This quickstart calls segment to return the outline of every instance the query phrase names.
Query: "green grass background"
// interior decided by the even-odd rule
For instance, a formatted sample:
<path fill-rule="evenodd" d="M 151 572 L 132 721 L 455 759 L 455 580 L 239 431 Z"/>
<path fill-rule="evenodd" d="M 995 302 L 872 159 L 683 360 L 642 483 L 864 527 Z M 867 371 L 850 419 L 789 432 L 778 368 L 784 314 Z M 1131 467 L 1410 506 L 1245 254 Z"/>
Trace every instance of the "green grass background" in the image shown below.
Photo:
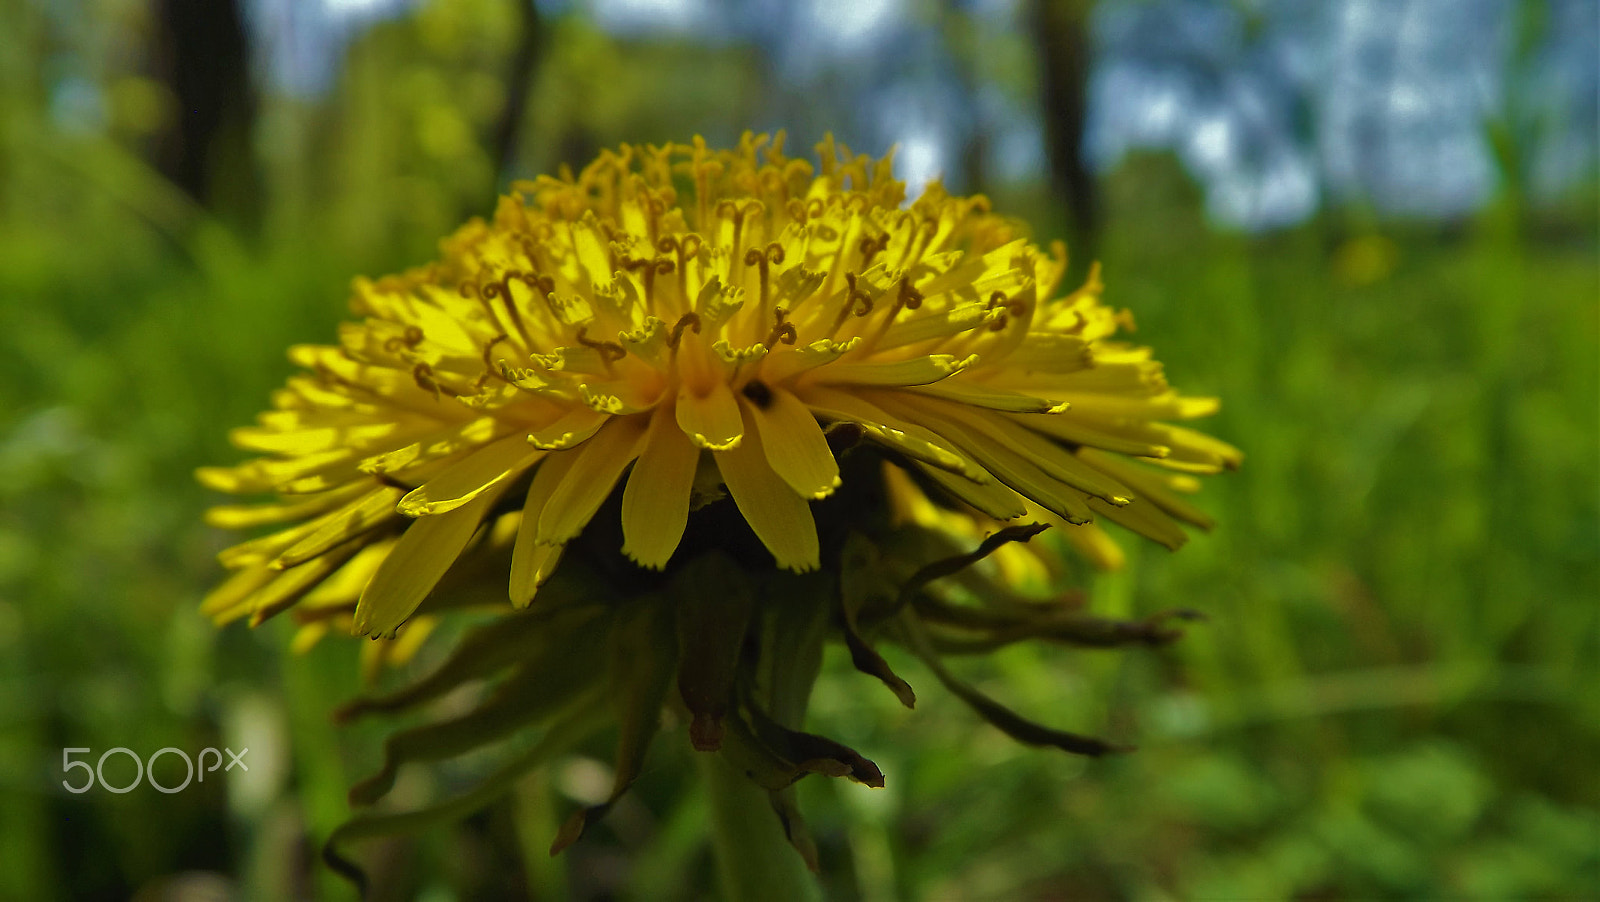
<path fill-rule="evenodd" d="M 1222 524 L 1175 555 L 1127 540 L 1129 569 L 1092 580 L 1095 610 L 1131 617 L 1182 604 L 1209 615 L 1178 646 L 1158 652 L 1090 653 L 1019 647 L 961 668 L 987 690 L 1047 722 L 1135 742 L 1139 752 L 1094 763 L 1018 746 L 983 725 L 904 655 L 892 662 L 925 692 L 912 713 L 833 658 L 814 700 L 814 726 L 871 755 L 890 777 L 887 789 L 808 784 L 803 793 L 836 899 L 1233 899 L 1594 898 L 1600 895 L 1600 434 L 1600 253 L 1594 185 L 1534 210 L 1510 181 L 1490 207 L 1453 223 L 1384 221 L 1348 205 L 1287 231 L 1252 238 L 1209 227 L 1195 188 L 1168 157 L 1135 158 L 1106 180 L 1100 255 L 1112 304 L 1130 307 L 1176 386 L 1225 399 L 1205 428 L 1247 451 L 1242 471 L 1208 481 L 1201 502 Z M 425 8 L 362 39 L 328 101 L 265 100 L 250 203 L 202 210 L 144 163 L 137 109 L 107 134 L 71 134 L 50 122 L 36 67 L 52 41 L 42 18 L 14 10 L 0 45 L 0 173 L 0 898 L 103 898 L 228 886 L 245 898 L 344 897 L 350 890 L 313 864 L 311 846 L 346 814 L 344 788 L 374 767 L 381 726 L 337 730 L 327 714 L 357 689 L 354 643 L 328 642 L 303 659 L 288 656 L 282 626 L 214 631 L 193 609 L 220 573 L 211 556 L 230 539 L 203 526 L 194 466 L 236 460 L 224 432 L 249 420 L 288 373 L 287 345 L 332 340 L 350 276 L 417 264 L 461 217 L 489 209 L 495 177 L 482 138 L 504 89 L 493 80 L 510 48 L 500 5 L 480 2 Z M 462 824 L 376 848 L 380 894 L 391 898 L 596 897 L 703 899 L 712 887 L 703 806 L 681 734 L 665 734 L 637 791 L 590 837 L 553 863 L 542 852 L 560 818 L 603 776 L 604 747 L 527 781 L 510 800 Z M 575 18 L 563 19 L 530 104 L 520 175 L 553 165 L 564 134 L 593 143 L 736 135 L 750 103 L 737 52 L 619 42 Z M 196 749 L 249 746 L 252 771 L 174 794 L 62 791 L 61 748 Z M 1040 185 L 993 185 L 991 194 L 1050 238 L 1065 224 Z M 482 763 L 470 761 L 404 780 L 397 793 L 416 802 L 470 781 Z M 597 101 L 579 108 L 555 85 L 594 84 Z"/>

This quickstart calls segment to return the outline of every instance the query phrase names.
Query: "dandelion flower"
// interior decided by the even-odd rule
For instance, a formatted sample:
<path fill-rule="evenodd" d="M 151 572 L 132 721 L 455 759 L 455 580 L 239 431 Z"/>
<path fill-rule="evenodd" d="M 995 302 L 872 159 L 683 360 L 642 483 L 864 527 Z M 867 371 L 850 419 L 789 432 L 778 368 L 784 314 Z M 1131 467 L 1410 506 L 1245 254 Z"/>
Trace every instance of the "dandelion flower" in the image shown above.
<path fill-rule="evenodd" d="M 823 555 L 809 504 L 841 489 L 840 471 L 826 429 L 857 431 L 917 476 L 901 492 L 934 491 L 982 517 L 1008 521 L 1031 513 L 1065 526 L 1109 519 L 1173 548 L 1185 540 L 1174 519 L 1208 522 L 1171 490 L 1238 462 L 1234 448 L 1164 421 L 1209 414 L 1216 402 L 1173 392 L 1148 350 L 1112 339 L 1129 317 L 1100 303 L 1100 278 L 1058 297 L 1065 251 L 1035 247 L 981 198 L 954 198 L 935 185 L 908 207 L 889 164 L 824 143 L 820 171 L 749 135 L 732 151 L 711 151 L 703 142 L 605 152 L 578 175 L 517 184 L 488 223 L 474 221 L 445 241 L 435 264 L 353 287 L 352 309 L 364 319 L 342 326 L 339 346 L 296 346 L 290 358 L 307 369 L 274 396 L 274 409 L 231 436 L 238 446 L 270 455 L 235 467 L 201 469 L 204 484 L 230 493 L 278 493 L 277 502 L 213 508 L 208 521 L 225 528 L 294 524 L 222 552 L 222 563 L 239 572 L 205 603 L 215 618 L 260 621 L 292 605 L 323 581 L 352 566 L 366 578 L 353 614 L 356 633 L 390 635 L 409 618 L 488 520 L 517 519 L 507 598 L 523 607 L 620 483 L 621 552 L 643 568 L 664 569 L 683 540 L 691 508 L 723 490 L 781 569 L 813 571 Z"/>
<path fill-rule="evenodd" d="M 275 527 L 220 554 L 234 574 L 203 602 L 214 619 L 260 621 L 294 607 L 303 648 L 337 627 L 384 640 L 368 662 L 404 658 L 451 607 L 518 608 L 468 634 L 435 673 L 398 692 L 357 700 L 346 715 L 409 709 L 468 681 L 508 674 L 475 712 L 393 737 L 384 769 L 351 793 L 361 803 L 385 794 L 402 762 L 448 757 L 532 723 L 546 728 L 540 745 L 486 783 L 485 793 L 590 731 L 603 712 L 620 724 L 615 791 L 604 804 L 574 813 L 555 846 L 571 842 L 631 784 L 665 705 L 685 712 L 694 748 L 718 752 L 768 792 L 790 842 L 810 856 L 789 786 L 808 772 L 882 785 L 882 772 L 852 749 L 799 730 L 824 641 L 843 641 L 854 663 L 911 705 L 916 695 L 872 647 L 877 637 L 903 643 L 988 721 L 1020 740 L 1096 755 L 1112 745 L 1031 723 L 945 671 L 939 656 L 1033 639 L 1097 646 L 1170 641 L 1164 617 L 1124 624 L 1088 617 L 1074 593 L 1061 593 L 1062 558 L 1026 541 L 1052 525 L 1093 562 L 1115 566 L 1121 555 L 1097 524 L 1107 520 L 1175 549 L 1206 516 L 1182 498 L 1202 475 L 1237 466 L 1241 455 L 1226 443 L 1168 422 L 1212 413 L 1216 401 L 1177 394 L 1148 350 L 1117 339 L 1131 317 L 1102 303 L 1100 273 L 1064 292 L 1065 248 L 1040 249 L 978 197 L 951 197 L 936 183 L 910 204 L 889 165 L 824 140 L 818 168 L 782 153 L 782 140 L 746 135 L 732 151 L 694 144 L 608 150 L 579 173 L 515 184 L 488 222 L 472 221 L 443 242 L 438 261 L 395 277 L 357 281 L 339 345 L 292 348 L 301 367 L 255 426 L 233 431 L 235 444 L 267 456 L 198 474 L 210 488 L 277 499 L 212 509 L 208 522 L 223 528 Z M 350 840 L 402 823 L 378 817 L 355 821 L 336 838 Z"/>

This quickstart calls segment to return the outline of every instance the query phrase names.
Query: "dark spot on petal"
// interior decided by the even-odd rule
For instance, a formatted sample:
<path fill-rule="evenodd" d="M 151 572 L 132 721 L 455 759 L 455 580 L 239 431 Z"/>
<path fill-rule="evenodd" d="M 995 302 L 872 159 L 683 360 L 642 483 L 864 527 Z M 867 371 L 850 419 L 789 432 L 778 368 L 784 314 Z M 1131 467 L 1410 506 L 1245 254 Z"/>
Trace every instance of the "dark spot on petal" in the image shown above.
<path fill-rule="evenodd" d="M 742 388 L 742 393 L 759 408 L 764 410 L 768 408 L 772 402 L 772 394 L 770 388 L 759 380 L 751 380 Z"/>
<path fill-rule="evenodd" d="M 842 421 L 829 426 L 825 431 L 825 436 L 828 442 L 830 449 L 836 457 L 860 443 L 865 436 L 865 431 L 858 423 Z"/>

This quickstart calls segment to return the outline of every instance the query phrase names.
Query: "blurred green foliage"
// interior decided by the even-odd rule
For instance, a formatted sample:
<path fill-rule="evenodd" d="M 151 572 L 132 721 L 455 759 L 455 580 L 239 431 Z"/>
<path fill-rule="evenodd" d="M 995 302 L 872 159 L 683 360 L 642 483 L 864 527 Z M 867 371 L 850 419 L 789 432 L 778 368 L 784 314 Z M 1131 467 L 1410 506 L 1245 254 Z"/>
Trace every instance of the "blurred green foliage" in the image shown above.
<path fill-rule="evenodd" d="M 909 713 L 832 661 L 813 703 L 816 727 L 872 755 L 890 777 L 885 791 L 820 783 L 803 787 L 833 898 L 903 898 L 1580 898 L 1600 894 L 1600 505 L 1596 452 L 1600 445 L 1600 255 L 1593 185 L 1556 210 L 1526 210 L 1514 187 L 1469 222 L 1385 224 L 1349 208 L 1272 236 L 1248 238 L 1208 228 L 1197 195 L 1169 158 L 1134 159 L 1106 182 L 1101 253 L 1112 302 L 1130 307 L 1178 386 L 1226 400 L 1209 429 L 1247 450 L 1243 471 L 1209 483 L 1203 502 L 1223 525 L 1174 556 L 1129 542 L 1130 568 L 1093 580 L 1094 608 L 1116 616 L 1192 605 L 1210 616 L 1171 651 L 1109 655 L 1016 647 L 962 669 L 981 686 L 1046 721 L 1136 742 L 1138 753 L 1092 763 L 1016 746 L 935 690 Z M 193 607 L 219 573 L 210 556 L 229 540 L 202 526 L 194 466 L 233 460 L 225 429 L 248 421 L 290 370 L 283 348 L 331 339 L 349 277 L 418 264 L 464 215 L 489 211 L 499 174 L 494 148 L 518 26 L 509 3 L 431 3 L 360 38 L 330 98 L 262 97 L 252 161 L 262 184 L 257 223 L 220 201 L 205 208 L 161 178 L 146 160 L 176 101 L 148 71 L 153 16 L 140 4 L 90 2 L 76 32 L 27 5 L 0 15 L 0 372 L 0 897 L 117 897 L 226 879 L 249 899 L 350 892 L 313 864 L 313 844 L 346 814 L 344 788 L 376 764 L 377 728 L 335 729 L 328 713 L 357 688 L 353 644 L 333 642 L 291 659 L 282 629 L 212 631 Z M 597 760 L 581 758 L 526 783 L 510 800 L 459 826 L 376 848 L 380 895 L 701 898 L 712 877 L 686 744 L 666 735 L 639 787 L 594 835 L 552 863 L 542 852 L 564 812 L 608 779 Z M 623 140 L 730 139 L 765 108 L 749 48 L 613 38 L 575 14 L 545 20 L 512 173 L 530 175 Z M 177 794 L 63 791 L 60 748 L 250 747 L 253 770 Z M 70 127 L 48 89 L 41 63 L 73 52 L 110 105 L 101 128 Z M 1041 185 L 988 185 L 1001 207 L 1057 235 L 1064 221 Z M 468 761 L 404 779 L 397 793 L 415 802 L 473 779 L 485 763 Z M 1025 78 L 1004 66 L 976 75 L 1025 93 Z M 892 662 L 919 687 L 933 683 L 912 660 Z"/>

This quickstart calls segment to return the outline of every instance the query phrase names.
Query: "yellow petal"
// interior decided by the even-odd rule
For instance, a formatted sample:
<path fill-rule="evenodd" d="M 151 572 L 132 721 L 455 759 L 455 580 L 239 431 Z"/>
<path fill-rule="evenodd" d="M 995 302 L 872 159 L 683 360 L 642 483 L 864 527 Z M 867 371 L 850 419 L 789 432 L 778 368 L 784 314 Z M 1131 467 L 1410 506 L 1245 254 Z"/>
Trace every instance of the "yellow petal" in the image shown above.
<path fill-rule="evenodd" d="M 824 270 L 813 270 L 797 265 L 786 270 L 778 277 L 772 287 L 772 296 L 768 306 L 793 309 L 801 302 L 813 296 L 826 279 L 828 273 Z M 786 249 L 785 254 L 794 254 L 789 259 L 804 259 L 803 252 L 797 253 L 798 245 L 809 235 L 808 230 L 796 229 L 791 233 L 787 228 L 785 236 L 790 247 Z"/>
<path fill-rule="evenodd" d="M 678 546 L 686 525 L 691 492 L 701 453 L 675 424 L 673 414 L 662 406 L 655 411 L 638 460 L 625 486 L 622 505 L 623 552 L 642 566 L 657 569 L 664 567 Z"/>
<path fill-rule="evenodd" d="M 584 296 L 577 294 L 568 295 L 552 292 L 546 299 L 548 308 L 560 323 L 567 326 L 583 326 L 594 320 L 594 312 L 592 307 Z"/>
<path fill-rule="evenodd" d="M 1075 413 L 1108 418 L 1125 418 L 1148 420 L 1204 415 L 1215 409 L 1204 406 L 1210 399 L 1192 399 L 1180 397 L 1174 392 L 1148 396 L 1081 391 L 1052 385 L 1050 394 L 1069 404 Z"/>
<path fill-rule="evenodd" d="M 394 473 L 416 464 L 441 458 L 490 441 L 501 426 L 493 417 L 482 417 L 436 433 L 428 438 L 394 450 L 365 458 L 357 466 L 361 472 L 373 474 Z"/>
<path fill-rule="evenodd" d="M 256 627 L 278 613 L 292 606 L 336 570 L 345 564 L 357 551 L 356 543 L 348 543 L 283 573 L 269 585 L 258 591 L 252 598 L 250 625 Z"/>
<path fill-rule="evenodd" d="M 735 397 L 726 382 L 719 380 L 712 383 L 709 392 L 701 397 L 686 388 L 680 390 L 676 406 L 676 416 L 679 426 L 696 446 L 717 451 L 732 449 L 740 443 L 744 432 L 744 426 Z"/>
<path fill-rule="evenodd" d="M 666 364 L 663 357 L 670 331 L 665 322 L 656 315 L 647 315 L 639 328 L 619 332 L 618 341 L 631 355 L 658 369 L 666 369 Z"/>
<path fill-rule="evenodd" d="M 963 477 L 925 466 L 921 472 L 956 498 L 995 520 L 1008 520 L 1023 516 L 1026 512 L 1026 505 L 1016 491 L 999 482 L 977 483 Z"/>
<path fill-rule="evenodd" d="M 606 251 L 607 243 L 601 224 L 592 210 L 586 210 L 578 223 L 570 225 L 570 234 L 579 265 L 586 271 L 591 285 L 601 285 L 610 281 L 612 276 L 611 260 Z"/>
<path fill-rule="evenodd" d="M 1159 422 L 1148 422 L 1143 418 L 1095 415 L 1075 407 L 1070 413 L 1070 423 L 1081 423 L 1098 433 L 1123 437 L 1131 441 L 1143 442 L 1165 449 L 1165 454 L 1140 454 L 1135 456 L 1160 459 L 1151 461 L 1161 466 L 1187 472 L 1214 473 L 1238 467 L 1243 455 L 1236 448 L 1211 436 L 1181 427 Z M 1082 443 L 1131 454 L 1135 452 L 1110 447 L 1097 441 L 1086 441 Z M 1054 434 L 1051 428 L 1029 422 L 1030 426 L 1048 434 Z"/>
<path fill-rule="evenodd" d="M 1084 493 L 1062 482 L 1044 471 L 1027 456 L 956 418 L 943 416 L 943 412 L 929 405 L 914 405 L 905 393 L 877 392 L 870 399 L 892 414 L 924 423 L 932 431 L 949 441 L 1004 483 L 1041 506 L 1072 523 L 1085 523 L 1093 518 Z"/>
<path fill-rule="evenodd" d="M 987 297 L 990 292 L 998 290 L 1011 294 L 1020 289 L 1028 274 L 1014 266 L 1028 255 L 1026 239 L 1019 238 L 979 255 L 965 255 L 953 261 L 956 265 L 918 287 L 932 302 L 939 296 L 946 293 Z M 953 222 L 941 222 L 941 227 L 952 226 Z"/>
<path fill-rule="evenodd" d="M 740 367 L 762 360 L 770 351 L 764 343 L 757 343 L 736 348 L 728 339 L 718 339 L 712 343 L 711 350 L 717 360 L 724 365 L 723 372 L 730 375 Z"/>
<path fill-rule="evenodd" d="M 806 377 L 818 383 L 844 383 L 880 386 L 920 386 L 940 381 L 974 364 L 979 359 L 975 356 L 961 358 L 947 354 L 933 354 L 892 362 L 837 363 L 818 368 Z"/>
<path fill-rule="evenodd" d="M 1180 453 L 1174 453 L 1166 457 L 1140 457 L 1139 460 L 1181 473 L 1189 474 L 1210 475 L 1219 474 L 1228 468 L 1221 462 L 1199 462 L 1184 459 Z"/>
<path fill-rule="evenodd" d="M 917 386 L 911 389 L 921 395 L 981 408 L 1023 414 L 1058 414 L 1068 408 L 1067 404 L 1016 391 L 992 388 L 958 379 L 948 379 L 935 383 Z"/>
<path fill-rule="evenodd" d="M 573 447 L 589 438 L 609 419 L 608 415 L 587 407 L 578 407 L 570 410 L 549 426 L 531 433 L 526 440 L 535 447 L 546 451 L 561 450 Z"/>
<path fill-rule="evenodd" d="M 298 345 L 290 348 L 289 355 L 291 361 L 307 369 L 322 371 L 340 380 L 340 393 L 372 394 L 382 398 L 387 406 L 398 406 L 410 411 L 434 417 L 456 417 L 463 413 L 462 408 L 446 395 L 442 397 L 421 387 L 413 373 L 388 367 L 363 363 L 350 358 L 342 348 L 325 346 Z"/>
<path fill-rule="evenodd" d="M 519 539 L 527 529 L 531 538 L 536 536 L 539 520 L 551 497 L 566 480 L 567 475 L 580 457 L 580 448 L 549 453 L 538 466 L 530 483 L 525 502 L 523 518 L 519 527 Z"/>
<path fill-rule="evenodd" d="M 1095 566 L 1102 571 L 1114 571 L 1119 569 L 1126 563 L 1126 555 L 1111 537 L 1097 524 L 1092 523 L 1077 526 L 1063 525 L 1061 532 L 1072 546 Z"/>
<path fill-rule="evenodd" d="M 323 514 L 351 500 L 369 489 L 370 483 L 363 481 L 351 483 L 328 492 L 273 503 L 242 505 L 226 505 L 211 508 L 205 512 L 205 521 L 208 525 L 223 529 L 246 529 L 263 525 L 303 520 Z"/>
<path fill-rule="evenodd" d="M 329 631 L 329 625 L 326 619 L 305 624 L 296 631 L 290 643 L 290 653 L 297 656 L 307 654 Z"/>
<path fill-rule="evenodd" d="M 402 430 L 403 423 L 399 420 L 373 422 L 369 420 L 345 426 L 327 426 L 290 430 L 282 430 L 258 426 L 237 428 L 229 432 L 230 442 L 237 448 L 271 453 L 301 455 L 351 446 L 364 447 L 391 437 Z M 417 418 L 418 422 L 404 431 L 408 433 L 417 431 L 417 425 L 425 425 Z"/>
<path fill-rule="evenodd" d="M 1170 390 L 1160 363 L 1152 360 L 1137 360 L 1122 362 L 1107 362 L 1110 353 L 1096 348 L 1094 364 L 1090 367 L 1069 373 L 1056 375 L 1030 374 L 1028 381 L 1040 386 L 1049 386 L 1052 391 L 1148 397 L 1158 396 Z M 1019 381 L 1002 377 L 996 380 L 1004 382 Z"/>
<path fill-rule="evenodd" d="M 1117 506 L 1130 503 L 1132 493 L 1107 473 L 1086 464 L 1057 444 L 1036 433 L 1021 427 L 1011 419 L 987 411 L 962 409 L 953 405 L 941 404 L 942 411 L 959 419 L 977 429 L 980 434 L 988 436 L 1020 453 L 1053 477 L 1089 495 L 1099 497 Z M 927 410 L 929 402 L 915 402 Z"/>
<path fill-rule="evenodd" d="M 273 491 L 292 481 L 326 473 L 336 469 L 353 469 L 347 464 L 356 454 L 355 448 L 343 447 L 287 459 L 262 458 L 250 461 L 235 467 L 201 467 L 196 470 L 196 478 L 207 488 L 237 494 L 249 494 Z"/>
<path fill-rule="evenodd" d="M 1183 427 L 1165 424 L 1161 424 L 1174 447 L 1193 448 L 1202 453 L 1215 456 L 1229 469 L 1237 469 L 1243 461 L 1243 454 L 1239 449 L 1224 441 L 1203 433 Z M 1194 400 L 1214 401 L 1214 399 L 1189 399 Z"/>
<path fill-rule="evenodd" d="M 279 570 L 295 566 L 322 554 L 335 546 L 392 518 L 398 517 L 395 504 L 402 490 L 388 487 L 380 487 L 362 498 L 321 519 L 322 524 L 315 533 L 301 540 L 280 554 L 269 566 Z"/>
<path fill-rule="evenodd" d="M 563 545 L 541 545 L 538 541 L 538 522 L 551 497 L 559 486 L 563 484 L 580 456 L 577 450 L 550 452 L 538 467 L 530 483 L 514 543 L 509 586 L 510 597 L 514 606 L 524 607 L 531 602 L 538 589 L 552 573 L 559 560 Z"/>
<path fill-rule="evenodd" d="M 780 567 L 800 572 L 816 569 L 820 561 L 819 541 L 808 503 L 791 489 L 769 466 L 757 429 L 747 429 L 745 441 L 735 448 L 714 452 L 715 461 L 731 496 L 744 518 L 774 557 Z"/>
<path fill-rule="evenodd" d="M 400 637 L 387 643 L 389 654 L 383 658 L 391 667 L 399 667 L 415 657 L 434 630 L 438 625 L 438 617 L 418 617 L 400 633 Z"/>
<path fill-rule="evenodd" d="M 285 550 L 314 533 L 325 524 L 328 514 L 316 519 L 303 522 L 278 532 L 257 537 L 224 549 L 217 554 L 218 561 L 225 567 L 233 569 L 260 564 L 267 564 Z"/>
<path fill-rule="evenodd" d="M 593 411 L 609 416 L 619 416 L 642 412 L 653 406 L 659 398 L 659 391 L 638 381 L 614 380 L 610 382 L 586 382 L 579 385 L 580 401 Z"/>
<path fill-rule="evenodd" d="M 1136 436 L 1120 435 L 1111 431 L 1095 428 L 1074 412 L 1071 416 L 1047 415 L 1016 415 L 1013 420 L 1029 429 L 1077 446 L 1088 446 L 1128 455 L 1159 458 L 1167 456 L 1171 451 L 1167 446 L 1142 440 Z"/>
<path fill-rule="evenodd" d="M 702 322 L 702 327 L 708 335 L 717 333 L 725 323 L 743 308 L 745 297 L 744 289 L 732 285 L 722 284 L 719 279 L 713 278 L 705 283 L 696 299 L 696 311 Z"/>
<path fill-rule="evenodd" d="M 336 572 L 324 580 L 298 603 L 297 616 L 316 610 L 341 608 L 352 611 L 359 596 L 371 578 L 398 540 L 397 536 L 379 541 L 368 541 L 354 557 Z"/>
<path fill-rule="evenodd" d="M 333 571 L 345 563 L 355 551 L 347 546 L 318 560 L 286 572 L 262 566 L 248 568 L 233 576 L 206 597 L 200 610 L 220 626 L 254 612 L 259 616 L 251 622 L 255 625 L 280 608 L 275 606 L 265 614 L 260 613 L 264 606 L 291 605 L 317 586 Z"/>
<path fill-rule="evenodd" d="M 512 604 L 519 609 L 530 605 L 538 590 L 555 570 L 565 546 L 559 545 L 538 544 L 536 540 L 536 518 L 525 515 L 519 527 L 511 561 L 509 591 Z"/>
<path fill-rule="evenodd" d="M 998 307 L 991 309 L 981 303 L 970 303 L 944 310 L 903 317 L 895 320 L 875 344 L 875 349 L 880 352 L 933 339 L 951 338 L 960 333 L 996 322 L 1007 313 L 1004 308 Z"/>
<path fill-rule="evenodd" d="M 758 428 L 767 461 L 780 478 L 803 497 L 816 500 L 829 496 L 841 483 L 837 462 L 815 417 L 795 395 L 783 388 L 770 388 L 767 405 L 748 403 L 746 409 Z"/>
<path fill-rule="evenodd" d="M 1204 529 L 1209 529 L 1215 524 L 1208 515 L 1174 493 L 1166 481 L 1171 478 L 1138 466 L 1131 462 L 1091 448 L 1083 448 L 1078 450 L 1078 457 L 1095 468 L 1103 470 L 1133 488 L 1143 500 L 1154 504 L 1170 515 Z"/>
<path fill-rule="evenodd" d="M 484 517 L 503 493 L 508 484 L 502 482 L 457 510 L 417 520 L 408 527 L 378 569 L 358 600 L 353 628 L 357 635 L 389 635 L 411 615 L 465 548 Z"/>
<path fill-rule="evenodd" d="M 1088 504 L 1094 512 L 1104 517 L 1165 546 L 1171 550 L 1176 550 L 1188 541 L 1188 536 L 1178 524 L 1153 504 L 1133 504 L 1122 507 L 1115 507 L 1097 498 L 1088 498 Z"/>
<path fill-rule="evenodd" d="M 981 482 L 989 479 L 988 473 L 936 434 L 893 415 L 853 394 L 822 386 L 808 386 L 796 393 L 804 404 L 817 415 L 830 420 L 854 423 L 861 426 L 869 436 L 917 461 Z"/>
<path fill-rule="evenodd" d="M 822 339 L 800 347 L 791 347 L 780 345 L 765 358 L 759 371 L 762 378 L 770 383 L 781 381 L 798 375 L 807 371 L 833 362 L 859 345 L 860 337 L 852 337 L 845 341 L 835 341 L 831 339 Z"/>
<path fill-rule="evenodd" d="M 1056 374 L 1077 372 L 1091 366 L 1094 360 L 1089 343 L 1077 336 L 1046 332 L 1029 333 L 1020 346 L 1005 357 L 1003 365 L 996 365 L 992 371 L 997 379 L 1014 379 L 1036 378 L 1037 373 Z"/>
<path fill-rule="evenodd" d="M 536 537 L 540 544 L 563 543 L 577 537 L 610 493 L 623 472 L 637 455 L 639 442 L 646 424 L 644 417 L 632 416 L 612 419 L 590 439 L 569 453 L 577 455 L 566 477 L 552 493 L 539 518 Z"/>
<path fill-rule="evenodd" d="M 208 593 L 201 603 L 199 612 L 204 616 L 216 618 L 240 604 L 257 590 L 272 580 L 276 573 L 263 565 L 256 565 L 242 569 L 228 577 L 223 583 Z"/>
<path fill-rule="evenodd" d="M 516 433 L 499 439 L 469 453 L 405 496 L 398 505 L 400 512 L 413 517 L 436 515 L 457 509 L 501 481 L 522 473 L 546 452 L 530 447 L 525 433 Z"/>

